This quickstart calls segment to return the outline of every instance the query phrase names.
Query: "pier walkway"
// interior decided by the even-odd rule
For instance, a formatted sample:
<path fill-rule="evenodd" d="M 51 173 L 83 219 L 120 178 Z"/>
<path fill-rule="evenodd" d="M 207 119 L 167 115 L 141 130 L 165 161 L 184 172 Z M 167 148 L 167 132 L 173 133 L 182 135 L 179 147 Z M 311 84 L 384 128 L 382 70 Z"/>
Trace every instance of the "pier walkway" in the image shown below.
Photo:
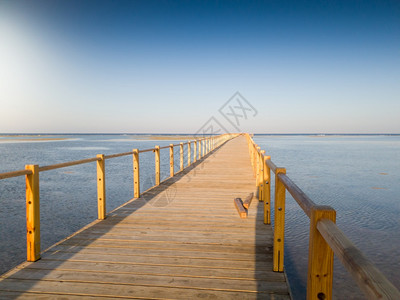
<path fill-rule="evenodd" d="M 26 262 L 5 274 L 0 280 L 0 299 L 72 299 L 84 297 L 88 299 L 284 299 L 290 299 L 285 273 L 272 271 L 273 233 L 271 225 L 265 225 L 263 219 L 263 203 L 254 198 L 249 208 L 247 218 L 240 219 L 233 200 L 238 197 L 244 199 L 257 188 L 249 152 L 246 136 L 242 135 L 227 142 L 174 176 L 130 201 L 107 215 L 106 219 L 96 221 L 41 254 L 41 259 L 35 262 Z"/>

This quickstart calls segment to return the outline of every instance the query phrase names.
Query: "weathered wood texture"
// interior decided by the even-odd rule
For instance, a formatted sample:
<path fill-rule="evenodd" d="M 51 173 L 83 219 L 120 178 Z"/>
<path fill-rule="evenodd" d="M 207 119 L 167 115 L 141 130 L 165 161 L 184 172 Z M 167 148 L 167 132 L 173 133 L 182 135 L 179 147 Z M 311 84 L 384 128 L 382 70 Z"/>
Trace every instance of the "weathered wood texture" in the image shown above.
<path fill-rule="evenodd" d="M 254 193 L 250 193 L 245 199 L 243 202 L 243 207 L 247 209 L 249 209 L 251 203 L 253 198 Z"/>
<path fill-rule="evenodd" d="M 94 222 L 70 237 L 47 250 L 37 262 L 26 262 L 2 276 L 0 280 L 0 298 L 43 299 L 53 298 L 72 299 L 84 297 L 90 299 L 136 298 L 177 299 L 290 299 L 284 273 L 272 272 L 272 254 L 273 234 L 270 226 L 263 223 L 263 203 L 258 201 L 250 206 L 246 220 L 240 218 L 232 202 L 232 198 L 244 198 L 254 191 L 255 185 L 246 139 L 242 136 L 234 139 L 183 171 L 109 214 L 106 219 Z"/>
<path fill-rule="evenodd" d="M 241 218 L 246 218 L 247 216 L 247 212 L 243 205 L 243 200 L 242 202 L 241 198 L 235 198 L 234 201 L 234 203 L 240 217 Z"/>

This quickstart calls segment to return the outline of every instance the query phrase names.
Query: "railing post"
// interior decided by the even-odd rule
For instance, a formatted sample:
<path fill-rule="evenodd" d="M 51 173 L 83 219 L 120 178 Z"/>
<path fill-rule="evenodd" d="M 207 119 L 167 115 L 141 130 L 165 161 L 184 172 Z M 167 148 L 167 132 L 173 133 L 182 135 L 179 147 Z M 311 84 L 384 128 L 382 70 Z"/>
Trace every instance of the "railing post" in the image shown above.
<path fill-rule="evenodd" d="M 138 149 L 134 149 L 133 152 L 133 161 L 134 179 L 134 196 L 135 198 L 139 198 L 140 196 L 140 181 L 139 162 L 139 151 Z"/>
<path fill-rule="evenodd" d="M 170 153 L 170 177 L 173 177 L 174 175 L 174 148 L 173 144 L 171 144 L 169 145 Z"/>
<path fill-rule="evenodd" d="M 191 164 L 191 143 L 192 142 L 188 141 L 188 148 L 187 146 L 188 151 L 187 156 L 188 166 L 192 165 Z"/>
<path fill-rule="evenodd" d="M 155 184 L 157 187 L 160 183 L 160 147 L 157 145 L 154 150 L 155 154 Z"/>
<path fill-rule="evenodd" d="M 275 183 L 275 206 L 274 231 L 274 235 L 273 258 L 273 271 L 279 272 L 283 272 L 284 266 L 284 240 L 285 218 L 285 194 L 286 190 L 284 185 L 279 178 L 280 173 L 286 174 L 286 168 L 276 168 Z"/>
<path fill-rule="evenodd" d="M 253 154 L 253 147 L 251 141 L 249 141 L 249 151 L 251 162 L 252 168 L 254 169 Z"/>
<path fill-rule="evenodd" d="M 197 142 L 195 139 L 194 144 L 194 149 L 193 153 L 194 151 L 193 156 L 193 162 L 196 162 L 197 158 Z"/>
<path fill-rule="evenodd" d="M 39 165 L 26 165 L 24 169 L 32 171 L 32 174 L 26 175 L 26 213 L 27 241 L 27 261 L 37 261 L 40 257 L 40 204 L 39 181 Z"/>
<path fill-rule="evenodd" d="M 256 176 L 256 168 L 255 163 L 256 165 L 255 158 L 255 147 L 254 143 L 251 143 L 251 161 L 253 169 L 253 174 L 255 178 Z"/>
<path fill-rule="evenodd" d="M 257 165 L 258 167 L 257 162 L 257 146 L 255 143 L 253 147 L 254 148 L 253 150 L 253 154 L 254 158 L 253 156 L 254 166 L 254 175 L 256 178 L 257 180 Z"/>
<path fill-rule="evenodd" d="M 260 147 L 257 147 L 256 156 L 256 184 L 258 192 L 258 198 L 260 202 L 262 199 L 262 197 L 260 189 L 260 184 L 262 180 L 261 167 L 261 158 Z"/>
<path fill-rule="evenodd" d="M 263 190 L 264 196 L 264 224 L 271 224 L 271 207 L 270 203 L 271 197 L 270 189 L 271 187 L 270 182 L 271 172 L 269 167 L 266 161 L 271 159 L 271 157 L 270 156 L 266 156 L 265 158 L 264 156 L 264 176 L 263 180 L 264 186 L 264 192 Z"/>
<path fill-rule="evenodd" d="M 182 171 L 184 167 L 184 153 L 183 144 L 181 141 L 180 146 L 180 170 Z"/>
<path fill-rule="evenodd" d="M 198 158 L 200 161 L 201 157 L 201 140 L 197 140 L 197 142 L 196 142 L 198 145 Z"/>
<path fill-rule="evenodd" d="M 328 206 L 314 206 L 311 211 L 310 220 L 309 250 L 308 267 L 307 294 L 307 300 L 316 299 L 325 299 L 327 300 L 332 299 L 333 266 L 333 257 L 334 259 L 333 251 L 320 233 L 317 228 L 318 221 L 322 219 L 328 219 L 335 223 L 336 219 L 336 213 L 334 209 Z"/>
<path fill-rule="evenodd" d="M 104 156 L 103 154 L 99 154 L 96 156 L 100 159 L 97 162 L 97 180 L 98 210 L 98 219 L 101 220 L 105 219 L 106 215 L 106 196 L 105 175 L 105 161 Z"/>
<path fill-rule="evenodd" d="M 265 151 L 263 150 L 261 151 L 260 152 L 260 159 L 259 157 L 260 164 L 260 168 L 259 187 L 259 201 L 261 201 L 265 202 L 265 183 L 264 176 L 265 178 L 264 171 L 265 165 L 264 161 L 264 157 Z"/>

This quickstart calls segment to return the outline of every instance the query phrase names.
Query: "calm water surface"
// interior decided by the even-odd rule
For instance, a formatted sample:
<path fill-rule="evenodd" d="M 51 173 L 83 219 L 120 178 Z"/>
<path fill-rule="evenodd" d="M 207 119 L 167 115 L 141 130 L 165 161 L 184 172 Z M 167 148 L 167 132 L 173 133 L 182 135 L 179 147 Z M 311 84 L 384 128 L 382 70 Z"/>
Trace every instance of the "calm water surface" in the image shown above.
<path fill-rule="evenodd" d="M 288 176 L 316 203 L 332 206 L 337 212 L 337 223 L 339 227 L 389 279 L 396 287 L 400 289 L 400 136 L 255 136 L 254 140 L 272 159 L 277 166 L 286 167 Z M 306 284 L 309 219 L 287 192 L 285 243 L 285 266 L 295 299 L 304 299 Z M 336 299 L 365 299 L 354 282 L 335 257 L 334 274 L 334 295 Z"/>
<path fill-rule="evenodd" d="M 97 201 L 96 162 L 60 169 L 40 173 L 41 244 L 42 251 L 62 239 L 63 239 L 97 218 Z M 0 138 L 0 173 L 23 169 L 26 164 L 37 164 L 41 166 L 93 157 L 97 154 L 111 154 L 128 152 L 135 148 L 142 149 L 152 148 L 156 145 L 165 146 L 179 141 L 166 141 L 136 140 L 129 136 L 123 135 L 76 135 L 58 136 L 67 140 L 29 142 L 7 138 Z M 0 180 L 0 274 L 26 260 L 25 180 L 24 176 L 15 178 Z M 133 198 L 133 176 L 132 155 L 106 160 L 106 180 L 107 212 Z M 141 190 L 143 191 L 154 185 L 154 152 L 140 153 L 141 173 Z M 169 149 L 161 150 L 161 180 L 169 177 Z M 175 147 L 175 157 L 179 157 L 179 147 Z M 177 159 L 175 169 L 179 169 L 179 163 Z"/>
<path fill-rule="evenodd" d="M 256 143 L 270 155 L 274 163 L 287 169 L 287 173 L 316 203 L 330 205 L 337 210 L 337 224 L 345 233 L 378 267 L 396 286 L 400 289 L 400 136 L 255 136 Z M 40 173 L 42 249 L 45 249 L 97 218 L 96 163 L 91 163 Z M 67 140 L 38 142 L 16 142 L 0 138 L 0 172 L 23 169 L 25 164 L 47 165 L 67 161 L 93 157 L 97 154 L 110 154 L 130 151 L 134 148 L 151 148 L 156 144 L 163 146 L 177 141 L 139 141 L 125 135 L 67 135 Z M 25 260 L 25 186 L 24 177 L 0 180 L 0 253 L 0 274 Z M 305 299 L 309 219 L 288 194 L 286 208 L 285 265 L 295 299 Z M 117 207 L 133 197 L 132 158 L 128 156 L 106 161 L 107 211 Z M 352 280 L 337 260 L 334 275 L 334 295 L 336 299 L 364 299 Z M 154 154 L 150 152 L 141 154 L 141 176 L 141 187 L 142 191 L 154 185 Z M 161 171 L 162 178 L 167 178 L 169 173 L 169 149 L 161 151 L 162 162 Z M 174 155 L 178 156 L 179 148 Z"/>

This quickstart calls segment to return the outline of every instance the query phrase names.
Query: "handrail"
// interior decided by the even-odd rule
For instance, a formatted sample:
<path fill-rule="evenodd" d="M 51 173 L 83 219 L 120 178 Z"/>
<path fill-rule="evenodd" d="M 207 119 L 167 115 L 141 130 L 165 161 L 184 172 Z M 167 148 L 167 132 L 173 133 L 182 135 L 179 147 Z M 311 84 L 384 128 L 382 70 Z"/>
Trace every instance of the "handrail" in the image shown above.
<path fill-rule="evenodd" d="M 73 161 L 57 164 L 55 164 L 47 166 L 39 167 L 39 172 L 47 171 L 62 168 L 77 165 L 88 163 L 100 160 L 98 157 L 93 157 L 95 158 L 90 158 L 81 160 Z"/>
<path fill-rule="evenodd" d="M 370 299 L 400 299 L 400 293 L 388 279 L 384 276 L 344 234 L 331 220 L 323 219 L 317 223 L 317 228 L 332 249 L 363 291 Z"/>
<path fill-rule="evenodd" d="M 267 160 L 266 163 L 271 170 L 275 173 L 276 173 L 277 166 L 270 160 Z"/>
<path fill-rule="evenodd" d="M 265 156 L 265 152 L 260 149 L 249 134 L 245 134 L 248 142 L 250 156 L 259 193 L 259 200 L 264 202 L 264 223 L 269 225 L 271 212 L 270 205 L 271 200 L 270 189 L 270 171 L 272 170 L 275 175 L 275 217 L 273 255 L 273 270 L 283 272 L 285 209 L 285 189 L 289 192 L 310 219 L 309 248 L 307 294 L 307 299 L 332 299 L 333 265 L 333 253 L 337 255 L 362 290 L 369 299 L 400 299 L 400 292 L 350 241 L 336 225 L 336 212 L 332 207 L 317 205 L 286 175 L 286 169 L 277 167 L 271 160 L 269 156 Z"/>
<path fill-rule="evenodd" d="M 239 135 L 237 134 L 224 134 L 216 136 L 210 136 L 182 143 L 160 147 L 156 146 L 153 148 L 141 150 L 137 149 L 127 152 L 108 155 L 99 154 L 95 157 L 45 166 L 31 165 L 26 165 L 24 170 L 19 170 L 10 172 L 0 173 L 0 180 L 25 175 L 26 179 L 26 201 L 27 221 L 26 225 L 27 229 L 27 261 L 37 261 L 40 257 L 40 210 L 39 177 L 40 172 L 94 162 L 97 162 L 97 195 L 98 219 L 102 220 L 106 218 L 106 202 L 105 167 L 105 160 L 129 155 L 133 156 L 134 198 L 140 198 L 140 181 L 139 154 L 146 152 L 155 152 L 156 185 L 161 184 L 160 171 L 160 149 L 169 149 L 170 153 L 170 177 L 190 166 L 190 165 L 211 152 L 222 145 L 227 141 Z M 179 146 L 180 150 L 180 171 L 174 172 L 174 161 L 173 148 Z M 183 149 L 183 145 L 187 145 L 187 164 L 184 168 Z M 194 145 L 192 152 L 190 147 L 193 142 Z M 197 144 L 199 144 L 198 154 L 197 152 Z M 191 158 L 193 154 L 193 161 Z"/>
<path fill-rule="evenodd" d="M 283 173 L 277 175 L 279 178 L 283 183 L 285 187 L 290 193 L 309 218 L 311 217 L 311 212 L 313 207 L 317 206 L 296 184 L 285 174 L 281 174 Z"/>
<path fill-rule="evenodd" d="M 130 152 L 118 153 L 119 154 L 106 155 L 105 154 L 104 159 L 108 159 L 120 157 L 130 155 L 134 154 L 133 153 L 131 150 Z"/>
<path fill-rule="evenodd" d="M 3 173 L 0 174 L 0 180 L 3 179 L 17 177 L 25 175 L 29 175 L 32 174 L 32 171 L 28 170 L 17 170 L 19 171 L 15 171 Z"/>
<path fill-rule="evenodd" d="M 153 148 L 149 149 L 139 150 L 139 153 L 151 152 L 155 152 L 154 151 L 155 148 Z"/>

